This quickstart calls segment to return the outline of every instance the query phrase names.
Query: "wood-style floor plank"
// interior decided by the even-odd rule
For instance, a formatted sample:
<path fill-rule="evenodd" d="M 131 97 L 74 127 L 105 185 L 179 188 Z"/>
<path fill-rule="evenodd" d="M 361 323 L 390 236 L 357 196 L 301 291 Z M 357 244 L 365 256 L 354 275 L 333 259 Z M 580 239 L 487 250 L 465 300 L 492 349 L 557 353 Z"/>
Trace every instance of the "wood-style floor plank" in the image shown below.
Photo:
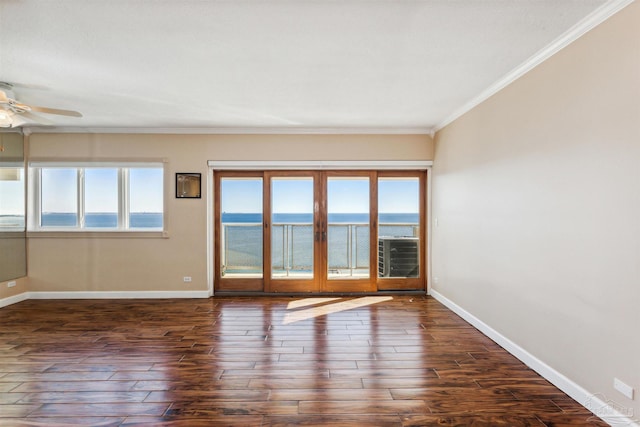
<path fill-rule="evenodd" d="M 95 391 L 86 392 L 52 391 L 54 392 L 29 393 L 24 395 L 19 401 L 19 403 L 67 403 L 71 404 L 80 403 L 92 403 L 96 402 L 107 403 L 135 403 L 145 401 L 150 392 L 93 392 Z"/>
<path fill-rule="evenodd" d="M 390 427 L 402 427 L 402 422 L 399 416 L 395 415 L 340 415 L 328 414 L 326 415 L 308 415 L 304 417 L 268 416 L 264 418 L 262 426 L 267 427 L 275 427 L 316 426 L 342 427 L 363 426 Z"/>
<path fill-rule="evenodd" d="M 351 298 L 323 298 L 263 297 L 219 297 L 203 300 L 26 301 L 0 309 L 0 426 L 73 425 L 117 426 L 361 426 L 604 426 L 603 422 L 432 298 L 403 295 L 361 306 L 343 303 Z"/>
<path fill-rule="evenodd" d="M 27 418 L 0 418 L 0 427 L 59 427 L 80 426 L 103 427 L 119 427 L 125 420 L 124 418 L 110 417 L 84 417 L 80 418 L 74 417 L 56 417 L 54 422 L 50 417 L 41 418 L 35 417 L 31 417 Z"/>

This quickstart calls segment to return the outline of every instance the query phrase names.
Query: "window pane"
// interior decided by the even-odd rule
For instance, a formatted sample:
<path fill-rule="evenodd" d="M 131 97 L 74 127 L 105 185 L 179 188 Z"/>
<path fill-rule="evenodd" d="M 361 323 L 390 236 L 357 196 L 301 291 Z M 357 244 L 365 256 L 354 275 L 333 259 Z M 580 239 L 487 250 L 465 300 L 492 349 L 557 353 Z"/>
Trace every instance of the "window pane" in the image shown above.
<path fill-rule="evenodd" d="M 53 226 L 74 227 L 78 225 L 77 202 L 77 169 L 73 168 L 41 168 L 41 226 Z"/>
<path fill-rule="evenodd" d="M 17 168 L 0 168 L 0 229 L 24 230 L 25 223 L 24 218 L 25 214 L 24 191 L 24 172 L 23 168 L 15 167 Z"/>
<path fill-rule="evenodd" d="M 129 171 L 129 228 L 152 228 L 161 229 L 163 226 L 163 187 L 164 177 L 163 168 L 131 168 Z"/>
<path fill-rule="evenodd" d="M 378 271 L 379 277 L 419 277 L 419 249 L 419 178 L 380 178 L 378 182 L 379 214 L 378 222 L 379 226 L 378 231 L 379 238 L 378 245 Z"/>
<path fill-rule="evenodd" d="M 221 178 L 222 235 L 221 244 L 221 269 L 223 277 L 262 277 L 263 265 L 263 233 L 262 229 L 263 215 L 262 203 L 263 183 L 262 178 Z"/>
<path fill-rule="evenodd" d="M 369 277 L 369 261 L 370 239 L 369 223 L 370 219 L 369 192 L 370 181 L 368 177 L 345 177 L 335 178 L 328 178 L 327 185 L 328 231 L 327 241 L 328 245 L 328 279 L 365 278 Z"/>
<path fill-rule="evenodd" d="M 116 228 L 118 225 L 118 170 L 113 168 L 85 169 L 85 182 L 84 186 L 85 196 L 85 227 L 90 228 Z"/>
<path fill-rule="evenodd" d="M 313 227 L 314 213 L 314 182 L 312 177 L 292 177 L 290 178 L 273 178 L 271 185 L 272 208 L 271 229 L 271 238 L 272 278 L 313 278 L 314 256 L 314 231 Z"/>

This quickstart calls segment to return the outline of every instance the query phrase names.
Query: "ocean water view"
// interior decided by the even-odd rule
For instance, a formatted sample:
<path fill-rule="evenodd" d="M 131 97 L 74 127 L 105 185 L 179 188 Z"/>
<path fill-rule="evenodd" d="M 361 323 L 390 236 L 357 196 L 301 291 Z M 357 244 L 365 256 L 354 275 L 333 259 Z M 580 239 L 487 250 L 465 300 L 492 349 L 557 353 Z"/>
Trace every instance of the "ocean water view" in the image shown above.
<path fill-rule="evenodd" d="M 419 213 L 380 213 L 379 218 L 379 224 L 419 224 Z M 313 220 L 313 214 L 309 213 L 274 213 L 273 220 L 273 224 L 311 224 Z M 329 213 L 328 220 L 330 224 L 346 223 L 347 224 L 358 224 L 369 223 L 369 213 Z M 262 223 L 262 213 L 234 213 L 222 212 L 222 223 Z"/>
<path fill-rule="evenodd" d="M 24 215 L 0 215 L 0 228 L 24 228 L 25 224 L 25 220 Z"/>
<path fill-rule="evenodd" d="M 328 246 L 328 264 L 331 271 L 349 273 L 369 270 L 369 251 L 370 243 L 369 214 L 363 213 L 329 214 L 327 234 Z M 222 216 L 223 252 L 223 268 L 228 274 L 254 273 L 262 270 L 263 256 L 262 240 L 263 238 L 262 213 L 230 213 L 224 212 Z M 307 272 L 312 270 L 314 231 L 312 214 L 286 214 L 274 214 L 271 226 L 271 263 L 274 270 L 281 271 Z M 419 215 L 411 213 L 379 214 L 379 237 L 413 238 L 417 235 L 419 224 Z"/>
<path fill-rule="evenodd" d="M 130 228 L 163 228 L 163 217 L 162 213 L 145 213 L 131 213 L 129 218 Z M 72 227 L 77 225 L 77 213 L 53 213 L 47 212 L 42 214 L 41 221 L 41 226 L 48 227 Z M 117 213 L 85 213 L 85 228 L 117 228 Z"/>

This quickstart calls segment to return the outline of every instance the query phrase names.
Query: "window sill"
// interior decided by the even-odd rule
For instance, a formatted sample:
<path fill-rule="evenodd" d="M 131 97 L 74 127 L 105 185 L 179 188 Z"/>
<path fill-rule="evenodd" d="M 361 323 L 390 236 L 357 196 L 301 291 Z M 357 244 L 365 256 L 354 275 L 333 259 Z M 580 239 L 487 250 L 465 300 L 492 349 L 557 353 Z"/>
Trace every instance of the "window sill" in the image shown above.
<path fill-rule="evenodd" d="M 158 238 L 169 239 L 169 231 L 106 231 L 96 231 L 78 230 L 79 231 L 66 230 L 54 231 L 46 230 L 40 231 L 27 231 L 27 238 L 123 238 L 127 239 L 140 238 L 144 239 L 145 238 L 154 239 Z"/>
<path fill-rule="evenodd" d="M 25 232 L 24 230 L 20 231 L 6 230 L 0 230 L 0 238 L 24 238 L 25 236 Z"/>

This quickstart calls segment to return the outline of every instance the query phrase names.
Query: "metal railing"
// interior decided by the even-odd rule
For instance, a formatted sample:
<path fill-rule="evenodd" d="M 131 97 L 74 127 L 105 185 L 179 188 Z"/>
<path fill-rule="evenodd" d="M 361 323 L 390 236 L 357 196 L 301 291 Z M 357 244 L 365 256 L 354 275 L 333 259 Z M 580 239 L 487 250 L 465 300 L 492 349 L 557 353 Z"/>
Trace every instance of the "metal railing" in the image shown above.
<path fill-rule="evenodd" d="M 294 274 L 301 275 L 312 274 L 313 268 L 313 246 L 314 232 L 312 224 L 273 224 L 271 230 L 271 238 L 272 242 L 271 257 L 272 274 L 280 276 L 288 277 Z"/>
<path fill-rule="evenodd" d="M 254 274 L 261 273 L 263 268 L 262 223 L 223 223 L 221 240 L 222 250 L 222 272 L 223 276 L 227 274 Z"/>
<path fill-rule="evenodd" d="M 328 268 L 330 276 L 350 277 L 368 275 L 370 262 L 369 258 L 370 248 L 370 228 L 369 224 L 363 223 L 357 224 L 329 224 L 328 229 Z"/>
<path fill-rule="evenodd" d="M 271 225 L 271 265 L 274 276 L 286 277 L 311 275 L 313 270 L 313 246 L 314 232 L 312 223 L 298 223 L 294 224 L 276 223 Z M 365 223 L 328 223 L 328 266 L 330 277 L 348 277 L 361 276 L 369 271 L 370 225 Z M 262 223 L 222 223 L 222 263 L 223 275 L 238 274 L 261 274 L 263 269 L 263 240 Z M 408 237 L 417 236 L 418 225 L 410 223 L 379 224 L 379 236 Z"/>

